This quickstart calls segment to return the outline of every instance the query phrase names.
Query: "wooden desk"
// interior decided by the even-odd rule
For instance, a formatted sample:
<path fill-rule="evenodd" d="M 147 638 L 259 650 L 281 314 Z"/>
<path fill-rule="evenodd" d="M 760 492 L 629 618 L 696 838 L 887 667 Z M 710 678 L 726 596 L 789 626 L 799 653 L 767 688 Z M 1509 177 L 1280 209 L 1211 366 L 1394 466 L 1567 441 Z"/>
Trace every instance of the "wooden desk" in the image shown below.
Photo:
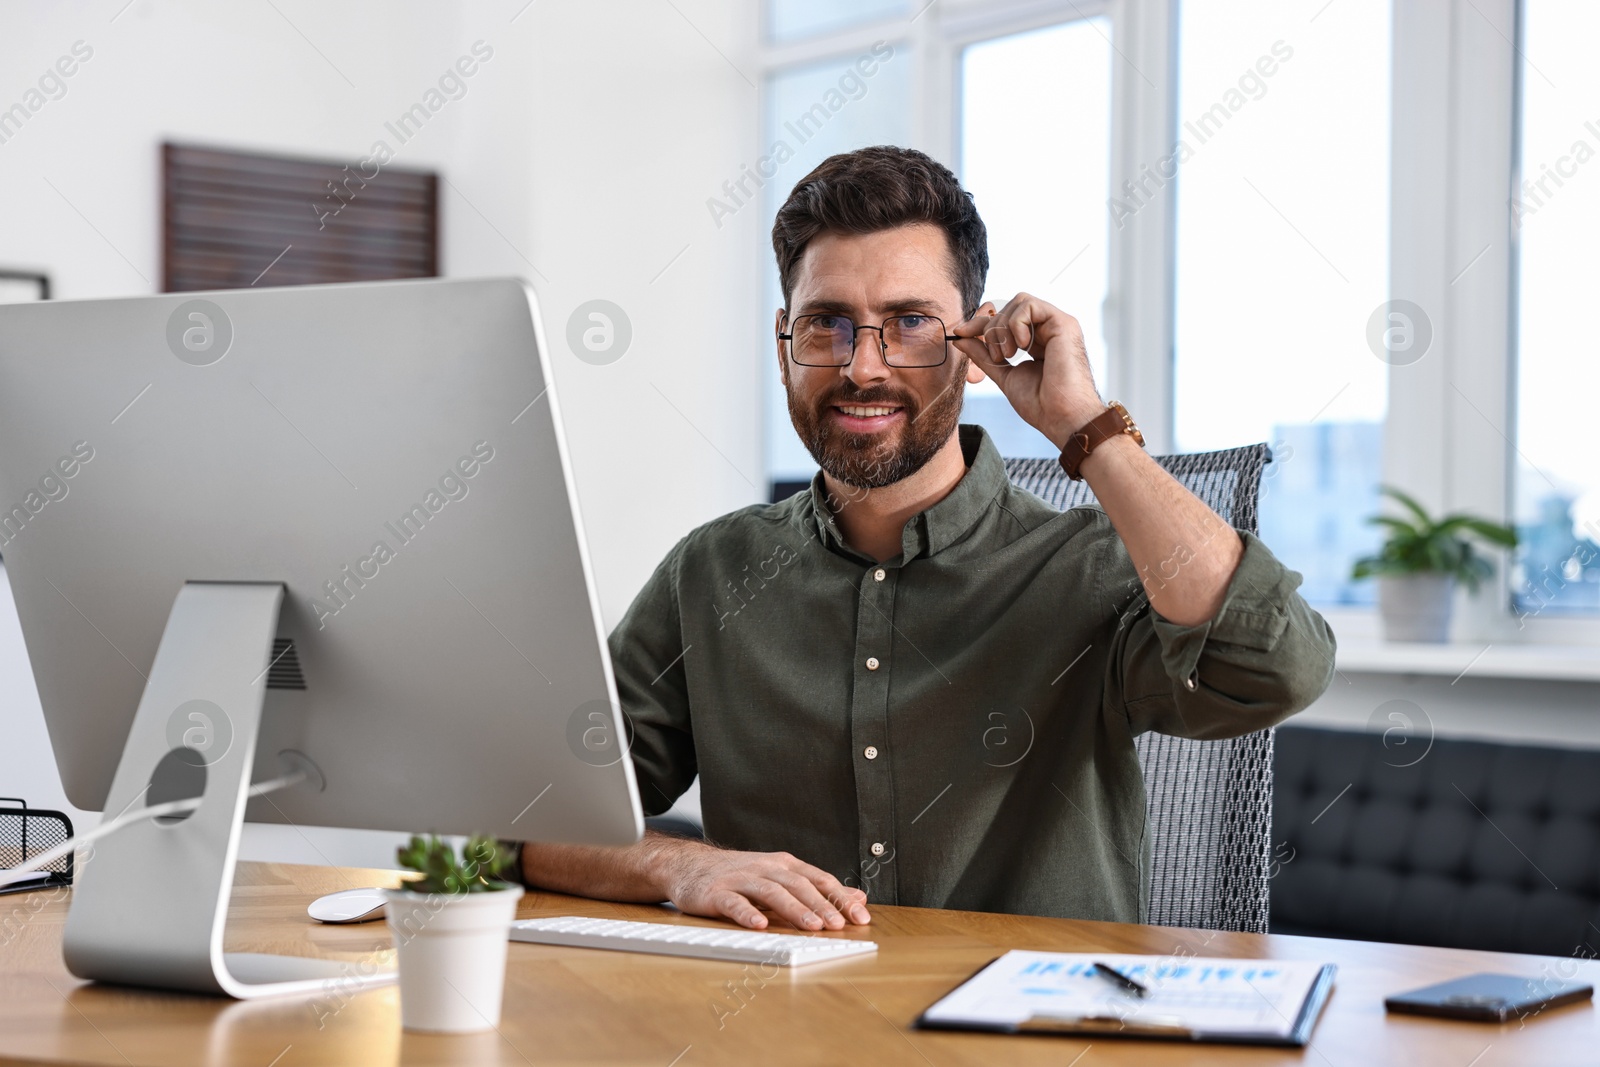
<path fill-rule="evenodd" d="M 890 907 L 875 908 L 872 927 L 849 936 L 872 936 L 883 946 L 875 959 L 837 963 L 763 982 L 758 967 L 516 943 L 511 945 L 501 1031 L 455 1038 L 401 1033 L 394 987 L 317 1001 L 293 998 L 246 1003 L 84 984 L 68 975 L 59 957 L 66 894 L 0 896 L 0 1063 L 329 1065 L 406 1064 L 630 1064 L 683 1067 L 705 1064 L 1077 1064 L 1314 1064 L 1320 1067 L 1558 1065 L 1600 1062 L 1600 1013 L 1588 1005 L 1553 1010 L 1521 1027 L 1385 1016 L 1383 995 L 1483 969 L 1534 976 L 1558 965 L 1600 984 L 1600 964 L 1552 958 Z M 916 1014 L 1001 951 L 1010 948 L 1313 959 L 1338 963 L 1338 985 L 1306 1051 L 1129 1041 L 923 1032 L 909 1029 Z M 337 889 L 396 882 L 395 873 L 243 863 L 230 912 L 228 949 L 295 953 L 361 962 L 393 957 L 385 924 L 319 927 L 304 916 L 310 898 Z M 519 914 L 575 914 L 695 922 L 665 910 L 529 893 Z"/>

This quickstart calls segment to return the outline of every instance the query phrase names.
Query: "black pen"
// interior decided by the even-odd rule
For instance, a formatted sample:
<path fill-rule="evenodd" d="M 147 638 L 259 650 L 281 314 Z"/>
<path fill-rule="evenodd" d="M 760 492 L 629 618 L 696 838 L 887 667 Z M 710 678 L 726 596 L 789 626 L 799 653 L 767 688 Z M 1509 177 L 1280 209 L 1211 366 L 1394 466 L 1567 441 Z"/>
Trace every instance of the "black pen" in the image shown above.
<path fill-rule="evenodd" d="M 1142 998 L 1148 996 L 1149 992 L 1148 988 L 1128 977 L 1106 963 L 1100 962 L 1094 962 L 1091 966 L 1093 972 L 1113 982 L 1124 991 L 1132 995 Z"/>

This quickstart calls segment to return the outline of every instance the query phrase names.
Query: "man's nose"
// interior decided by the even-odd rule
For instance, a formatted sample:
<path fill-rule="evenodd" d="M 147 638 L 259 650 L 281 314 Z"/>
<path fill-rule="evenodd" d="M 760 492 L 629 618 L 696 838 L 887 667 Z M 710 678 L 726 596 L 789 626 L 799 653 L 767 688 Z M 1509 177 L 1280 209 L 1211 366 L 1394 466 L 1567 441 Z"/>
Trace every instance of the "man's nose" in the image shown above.
<path fill-rule="evenodd" d="M 885 362 L 881 334 L 877 329 L 859 329 L 855 338 L 855 347 L 852 362 L 842 370 L 859 388 L 888 380 L 891 370 Z"/>

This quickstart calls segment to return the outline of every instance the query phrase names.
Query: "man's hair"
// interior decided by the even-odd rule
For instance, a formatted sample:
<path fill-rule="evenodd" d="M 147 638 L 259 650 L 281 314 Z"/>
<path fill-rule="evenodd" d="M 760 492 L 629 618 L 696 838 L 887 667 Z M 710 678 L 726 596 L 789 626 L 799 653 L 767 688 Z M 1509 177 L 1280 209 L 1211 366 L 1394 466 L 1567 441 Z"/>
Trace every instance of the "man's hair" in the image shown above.
<path fill-rule="evenodd" d="M 874 146 L 829 157 L 798 183 L 776 215 L 772 236 L 785 303 L 789 303 L 795 278 L 806 247 L 819 233 L 866 234 L 924 221 L 943 229 L 950 248 L 954 283 L 961 295 L 963 316 L 972 316 L 981 302 L 988 265 L 986 228 L 974 205 L 971 194 L 963 190 L 953 172 L 921 151 L 891 146 Z"/>

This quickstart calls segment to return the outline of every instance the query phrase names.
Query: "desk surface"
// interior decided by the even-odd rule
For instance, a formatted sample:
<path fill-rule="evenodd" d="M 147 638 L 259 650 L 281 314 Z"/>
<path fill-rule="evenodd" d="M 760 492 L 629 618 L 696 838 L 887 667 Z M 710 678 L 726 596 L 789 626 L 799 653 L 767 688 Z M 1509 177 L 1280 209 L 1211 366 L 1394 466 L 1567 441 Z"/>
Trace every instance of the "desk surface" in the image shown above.
<path fill-rule="evenodd" d="M 1316 1064 L 1322 1067 L 1556 1065 L 1600 1062 L 1600 1012 L 1587 1005 L 1556 1009 L 1519 1027 L 1385 1016 L 1381 1003 L 1386 994 L 1482 970 L 1537 976 L 1556 966 L 1600 985 L 1600 964 L 1542 957 L 891 907 L 876 907 L 872 927 L 846 936 L 871 936 L 882 945 L 876 958 L 825 965 L 763 982 L 759 969 L 715 962 L 514 943 L 510 946 L 504 1015 L 499 1032 L 456 1037 L 402 1034 L 393 986 L 340 998 L 291 998 L 247 1003 L 89 985 L 69 976 L 59 957 L 67 894 L 59 891 L 0 897 L 0 1063 L 329 1065 L 406 1064 L 629 1064 L 682 1067 L 711 1063 L 1030 1064 Z M 1108 1038 L 1024 1037 L 915 1031 L 910 1025 L 920 1011 L 1002 951 L 1010 948 L 1309 959 L 1338 963 L 1338 983 L 1308 1051 L 1187 1045 Z M 232 902 L 226 947 L 361 961 L 393 958 L 385 924 L 318 926 L 305 917 L 305 905 L 317 894 L 363 885 L 395 884 L 396 873 L 242 863 Z M 701 923 L 666 910 L 530 892 L 518 914 L 579 914 Z"/>

